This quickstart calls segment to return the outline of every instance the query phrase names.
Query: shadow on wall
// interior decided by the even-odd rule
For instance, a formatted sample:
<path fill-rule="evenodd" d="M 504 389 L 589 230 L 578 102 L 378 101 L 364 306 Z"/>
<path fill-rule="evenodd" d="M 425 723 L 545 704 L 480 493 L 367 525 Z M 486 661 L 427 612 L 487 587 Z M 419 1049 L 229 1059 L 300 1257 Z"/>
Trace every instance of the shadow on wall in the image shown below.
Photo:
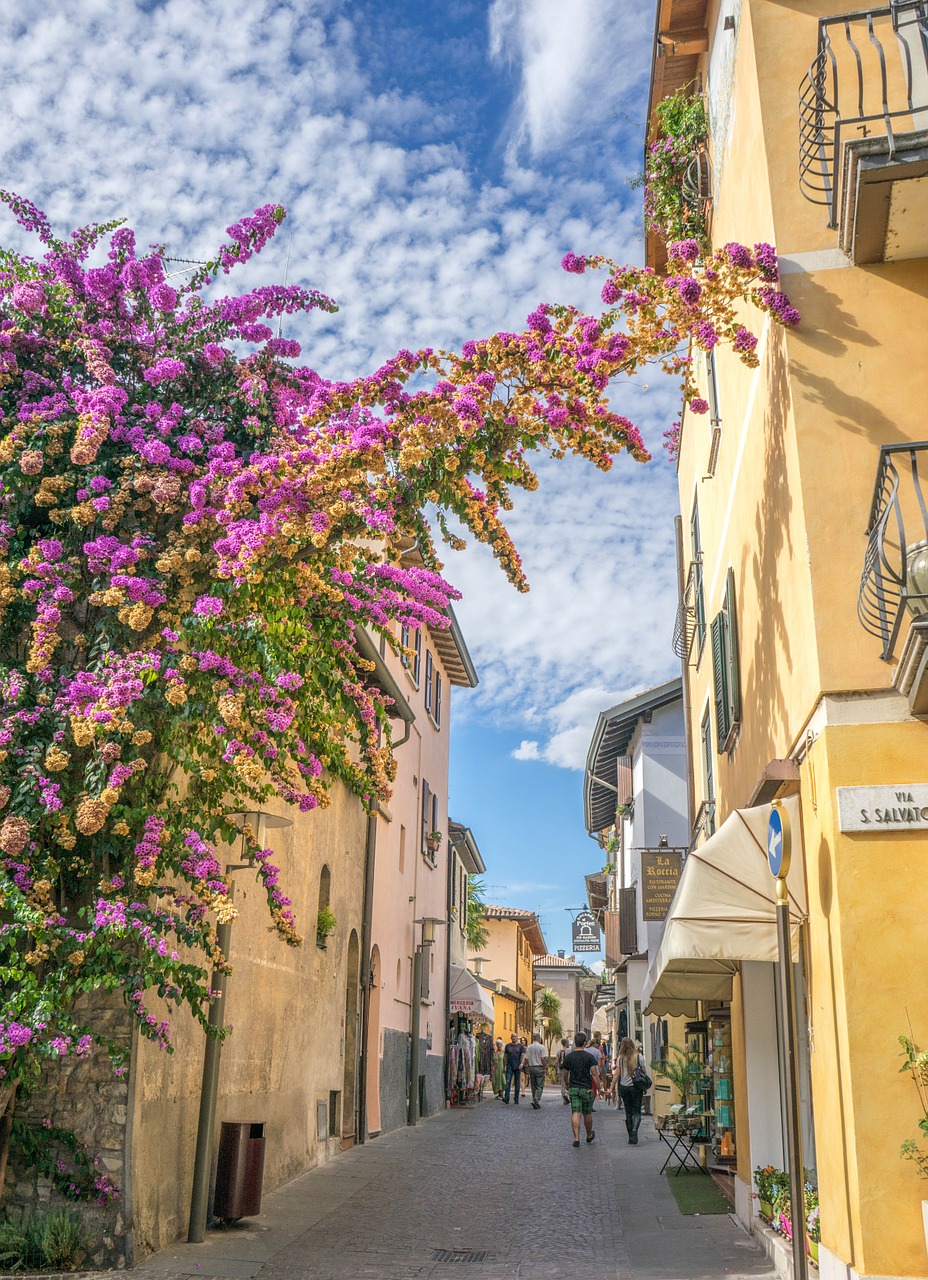
<path fill-rule="evenodd" d="M 768 350 L 767 387 L 769 392 L 764 421 L 764 482 L 755 516 L 755 541 L 742 566 L 738 599 L 745 600 L 748 581 L 757 597 L 757 629 L 753 639 L 745 635 L 742 652 L 751 656 L 743 682 L 743 702 L 746 732 L 752 740 L 751 755 L 757 759 L 771 759 L 787 735 L 788 717 L 781 678 L 781 663 L 789 672 L 794 668 L 790 633 L 783 605 L 783 569 L 795 558 L 790 519 L 794 503 L 789 483 L 785 441 L 790 408 L 790 396 L 786 342 L 783 330 L 775 329 Z M 766 723 L 758 724 L 755 712 L 762 707 Z"/>

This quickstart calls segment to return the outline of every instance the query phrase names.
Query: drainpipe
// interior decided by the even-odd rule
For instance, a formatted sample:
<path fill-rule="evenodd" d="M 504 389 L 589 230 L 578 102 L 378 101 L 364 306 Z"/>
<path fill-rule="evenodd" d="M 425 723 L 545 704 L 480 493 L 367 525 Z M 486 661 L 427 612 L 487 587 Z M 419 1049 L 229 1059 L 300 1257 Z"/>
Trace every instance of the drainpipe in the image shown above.
<path fill-rule="evenodd" d="M 362 1010 L 358 1105 L 358 1141 L 362 1143 L 367 1140 L 367 1072 L 369 1051 L 371 984 L 372 916 L 373 908 L 377 818 L 374 812 L 368 815 L 365 861 L 365 873 L 361 949 L 361 980 Z"/>

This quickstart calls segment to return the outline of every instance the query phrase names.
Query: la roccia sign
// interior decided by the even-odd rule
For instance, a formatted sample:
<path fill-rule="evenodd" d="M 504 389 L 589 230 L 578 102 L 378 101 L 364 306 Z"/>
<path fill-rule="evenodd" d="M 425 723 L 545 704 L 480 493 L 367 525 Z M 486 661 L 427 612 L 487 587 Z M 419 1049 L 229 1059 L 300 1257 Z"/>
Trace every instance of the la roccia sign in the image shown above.
<path fill-rule="evenodd" d="M 928 784 L 910 784 L 885 786 L 837 787 L 839 818 L 839 829 L 844 832 L 874 832 L 896 830 L 928 830 Z"/>

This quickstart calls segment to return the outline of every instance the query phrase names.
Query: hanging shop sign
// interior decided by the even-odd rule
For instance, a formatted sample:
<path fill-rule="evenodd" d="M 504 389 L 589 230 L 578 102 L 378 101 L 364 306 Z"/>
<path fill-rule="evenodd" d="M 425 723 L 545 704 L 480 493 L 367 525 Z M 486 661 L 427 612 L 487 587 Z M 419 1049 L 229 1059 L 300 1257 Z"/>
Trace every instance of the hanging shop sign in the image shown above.
<path fill-rule="evenodd" d="M 928 783 L 902 785 L 846 787 L 837 787 L 839 818 L 839 829 L 844 832 L 878 832 L 894 830 L 928 830 Z"/>
<path fill-rule="evenodd" d="M 599 926 L 595 915 L 589 911 L 582 911 L 573 919 L 572 930 L 572 952 L 577 953 L 600 953 L 601 947 Z"/>
<path fill-rule="evenodd" d="M 641 852 L 642 915 L 645 921 L 663 921 L 668 913 L 681 874 L 682 858 L 679 852 L 665 851 L 661 852 Z"/>

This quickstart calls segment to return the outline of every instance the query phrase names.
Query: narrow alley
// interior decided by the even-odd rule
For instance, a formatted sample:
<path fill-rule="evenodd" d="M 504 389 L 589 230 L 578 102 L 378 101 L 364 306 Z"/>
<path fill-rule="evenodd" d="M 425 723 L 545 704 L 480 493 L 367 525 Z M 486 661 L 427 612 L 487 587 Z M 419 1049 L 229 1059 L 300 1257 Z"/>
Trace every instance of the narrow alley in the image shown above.
<path fill-rule="evenodd" d="M 597 1106 L 594 1142 L 574 1150 L 570 1141 L 569 1112 L 549 1085 L 541 1109 L 500 1105 L 492 1097 L 474 1109 L 449 1110 L 413 1129 L 401 1129 L 353 1149 L 266 1197 L 262 1217 L 226 1231 L 211 1232 L 203 1245 L 177 1245 L 142 1262 L 138 1280 L 193 1276 L 229 1280 L 434 1280 L 460 1275 L 462 1264 L 476 1280 L 519 1277 L 555 1280 L 581 1275 L 586 1280 L 717 1280 L 721 1277 L 774 1276 L 765 1256 L 728 1213 L 683 1216 L 660 1168 L 667 1150 L 646 1117 L 637 1148 L 627 1145 L 621 1111 Z"/>

